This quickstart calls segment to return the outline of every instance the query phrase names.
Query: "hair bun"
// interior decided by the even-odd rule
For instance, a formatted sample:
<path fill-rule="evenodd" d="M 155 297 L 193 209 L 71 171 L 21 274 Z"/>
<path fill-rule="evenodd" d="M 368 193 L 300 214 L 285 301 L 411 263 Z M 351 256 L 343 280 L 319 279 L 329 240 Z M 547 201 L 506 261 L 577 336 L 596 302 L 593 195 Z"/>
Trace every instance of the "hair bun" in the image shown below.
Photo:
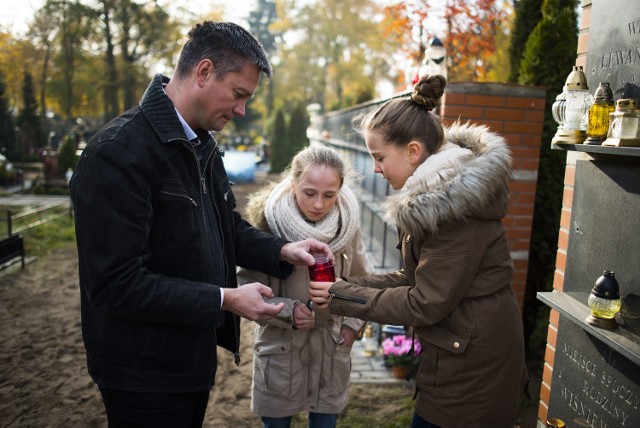
<path fill-rule="evenodd" d="M 436 107 L 438 101 L 442 96 L 447 82 L 445 77 L 441 75 L 423 75 L 415 85 L 411 95 L 412 101 L 425 107 L 429 111 Z"/>

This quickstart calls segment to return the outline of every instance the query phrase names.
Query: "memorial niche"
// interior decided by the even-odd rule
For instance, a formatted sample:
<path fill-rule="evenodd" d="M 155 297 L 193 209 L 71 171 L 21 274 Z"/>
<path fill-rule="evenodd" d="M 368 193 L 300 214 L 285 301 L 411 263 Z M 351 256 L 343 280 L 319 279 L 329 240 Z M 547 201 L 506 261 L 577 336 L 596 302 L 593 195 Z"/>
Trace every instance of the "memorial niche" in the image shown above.
<path fill-rule="evenodd" d="M 541 299 L 560 313 L 547 418 L 563 420 L 567 427 L 640 427 L 640 292 L 640 272 L 638 268 L 640 253 L 640 148 L 596 147 L 574 148 L 590 154 L 575 157 L 575 177 L 571 215 L 562 293 L 539 293 Z M 594 89 L 602 82 L 609 82 L 615 98 L 640 98 L 640 5 L 637 0 L 621 0 L 614 2 L 592 0 L 591 11 L 585 72 L 588 87 Z M 591 326 L 584 321 L 589 313 L 587 300 L 594 283 L 604 270 L 612 270 L 619 281 L 622 308 L 616 319 L 619 325 L 610 331 Z"/>
<path fill-rule="evenodd" d="M 560 312 L 548 416 L 562 420 L 569 426 L 611 427 L 615 426 L 640 427 L 639 398 L 640 332 L 638 323 L 640 286 L 637 267 L 640 259 L 640 246 L 635 231 L 640 230 L 640 155 L 631 157 L 617 156 L 586 160 L 577 160 L 563 293 L 541 293 L 545 301 Z M 602 270 L 614 270 L 620 283 L 622 310 L 616 317 L 618 326 L 611 330 L 600 329 L 587 324 L 585 315 L 590 313 L 587 302 L 590 291 Z"/>

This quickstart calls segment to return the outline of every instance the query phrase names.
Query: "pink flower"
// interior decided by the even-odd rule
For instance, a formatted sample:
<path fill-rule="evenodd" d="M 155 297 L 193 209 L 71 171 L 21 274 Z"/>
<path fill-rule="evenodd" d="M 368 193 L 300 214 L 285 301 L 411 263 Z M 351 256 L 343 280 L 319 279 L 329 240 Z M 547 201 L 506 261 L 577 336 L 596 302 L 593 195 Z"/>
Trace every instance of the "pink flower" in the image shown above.
<path fill-rule="evenodd" d="M 401 335 L 396 335 L 384 340 L 382 344 L 384 356 L 387 356 L 390 363 L 396 365 L 410 365 L 412 361 L 418 357 L 422 350 L 419 340 L 413 340 L 412 338 Z M 413 346 L 413 354 L 411 354 L 412 344 Z"/>

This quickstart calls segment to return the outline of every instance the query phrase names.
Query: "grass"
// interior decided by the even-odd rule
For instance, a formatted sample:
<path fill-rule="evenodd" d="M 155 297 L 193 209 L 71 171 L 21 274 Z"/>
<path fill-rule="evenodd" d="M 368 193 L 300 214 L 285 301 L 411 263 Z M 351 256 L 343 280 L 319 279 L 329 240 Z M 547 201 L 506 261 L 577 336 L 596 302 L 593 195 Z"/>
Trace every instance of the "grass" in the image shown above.
<path fill-rule="evenodd" d="M 414 403 L 412 399 L 414 391 L 413 387 L 406 385 L 381 385 L 353 384 L 350 389 L 348 406 L 340 417 L 337 426 L 347 428 L 375 428 L 379 427 L 390 428 L 397 428 L 410 426 Z"/>
<path fill-rule="evenodd" d="M 61 248 L 65 248 L 71 246 L 75 246 L 75 228 L 73 218 L 69 215 L 62 215 L 62 216 L 37 226 L 32 227 L 20 232 L 24 239 L 26 256 L 42 256 Z M 14 215 L 34 207 L 17 207 L 0 207 L 0 212 L 4 212 L 10 208 L 13 216 Z M 14 222 L 13 230 L 24 225 L 22 223 Z M 3 239 L 7 235 L 7 230 L 2 230 L 0 235 Z M 32 221 L 37 220 L 35 217 L 27 221 Z M 2 224 L 7 224 L 3 220 Z"/>
<path fill-rule="evenodd" d="M 25 252 L 30 256 L 41 256 L 62 248 L 66 248 L 71 246 L 75 246 L 75 230 L 73 218 L 69 216 L 63 216 L 43 224 L 26 230 L 22 233 L 25 243 Z"/>
<path fill-rule="evenodd" d="M 412 399 L 414 388 L 408 385 L 368 384 L 351 384 L 348 403 L 346 409 L 338 416 L 337 428 L 404 428 L 410 426 L 414 403 Z M 307 415 L 302 413 L 294 416 L 292 420 L 292 428 L 307 428 Z"/>

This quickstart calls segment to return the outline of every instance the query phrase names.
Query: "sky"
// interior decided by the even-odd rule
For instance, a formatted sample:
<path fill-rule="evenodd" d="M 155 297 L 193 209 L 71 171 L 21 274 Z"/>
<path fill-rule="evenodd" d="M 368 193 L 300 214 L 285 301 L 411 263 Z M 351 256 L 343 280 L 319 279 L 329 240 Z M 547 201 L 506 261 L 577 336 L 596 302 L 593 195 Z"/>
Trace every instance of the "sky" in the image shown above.
<path fill-rule="evenodd" d="M 28 29 L 28 22 L 34 16 L 34 12 L 40 8 L 45 2 L 45 0 L 0 0 L 0 27 L 17 35 L 24 35 Z M 194 13 L 210 11 L 210 5 L 215 4 L 223 5 L 225 10 L 225 18 L 242 25 L 246 24 L 243 21 L 249 10 L 253 9 L 254 0 L 212 0 L 208 1 L 198 0 L 160 0 L 160 4 L 165 4 L 169 8 L 185 7 Z"/>
<path fill-rule="evenodd" d="M 14 33 L 24 34 L 27 28 L 26 23 L 29 18 L 33 16 L 33 12 L 45 2 L 42 0 L 0 0 L 0 25 L 4 29 Z"/>

